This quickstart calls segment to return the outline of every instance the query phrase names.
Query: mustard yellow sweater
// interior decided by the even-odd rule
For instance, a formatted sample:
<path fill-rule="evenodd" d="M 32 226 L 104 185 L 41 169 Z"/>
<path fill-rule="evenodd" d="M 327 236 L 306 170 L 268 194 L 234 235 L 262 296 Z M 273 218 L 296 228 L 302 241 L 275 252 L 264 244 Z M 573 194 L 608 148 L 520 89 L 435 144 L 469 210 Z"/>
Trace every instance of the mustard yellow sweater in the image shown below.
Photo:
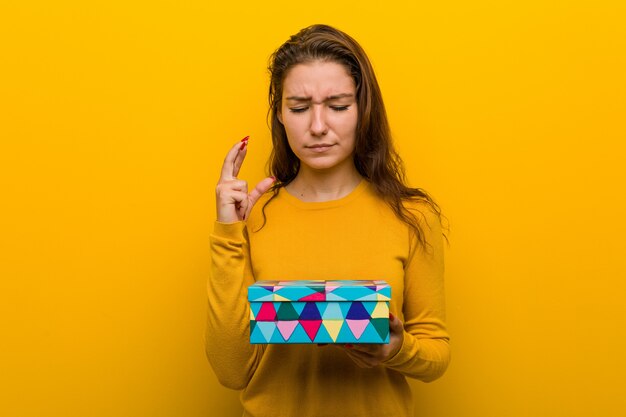
<path fill-rule="evenodd" d="M 430 382 L 442 375 L 449 363 L 449 348 L 444 309 L 443 254 L 441 229 L 435 215 L 423 204 L 415 204 L 411 207 L 420 219 L 430 247 L 425 250 L 417 245 L 408 228 L 374 192 L 367 181 L 363 181 L 353 192 L 340 200 L 312 203 L 302 202 L 283 189 L 265 208 L 267 221 L 262 229 L 261 208 L 270 195 L 266 194 L 256 204 L 247 222 L 227 224 L 216 222 L 211 239 L 212 270 L 208 285 L 209 304 L 206 343 L 207 355 L 217 377 L 224 386 L 240 391 L 245 417 L 318 417 L 413 416 L 411 394 L 405 376 Z M 249 313 L 246 288 L 256 280 L 335 280 L 344 279 L 386 280 L 392 287 L 391 312 L 403 320 L 405 328 L 404 343 L 396 355 L 377 367 L 366 369 L 358 367 L 343 351 L 332 346 L 302 345 L 249 345 Z"/>

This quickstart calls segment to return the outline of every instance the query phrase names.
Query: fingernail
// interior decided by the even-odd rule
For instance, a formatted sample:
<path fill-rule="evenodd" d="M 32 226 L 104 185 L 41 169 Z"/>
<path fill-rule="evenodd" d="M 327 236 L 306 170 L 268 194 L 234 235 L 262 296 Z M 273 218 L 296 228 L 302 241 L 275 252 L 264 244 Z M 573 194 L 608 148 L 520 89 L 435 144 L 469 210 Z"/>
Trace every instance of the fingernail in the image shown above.
<path fill-rule="evenodd" d="M 244 141 L 241 145 L 239 149 L 239 151 L 241 151 L 246 147 L 247 143 L 247 141 Z"/>
<path fill-rule="evenodd" d="M 270 176 L 270 179 L 271 177 L 274 182 L 276 181 L 276 177 L 274 176 Z"/>
<path fill-rule="evenodd" d="M 389 318 L 390 320 L 394 320 L 394 315 L 390 312 L 389 314 Z"/>
<path fill-rule="evenodd" d="M 244 137 L 241 141 L 241 142 L 245 142 L 249 140 L 249 136 Z"/>
<path fill-rule="evenodd" d="M 353 347 L 353 345 L 351 344 L 345 344 L 344 346 L 349 349 L 352 349 Z"/>

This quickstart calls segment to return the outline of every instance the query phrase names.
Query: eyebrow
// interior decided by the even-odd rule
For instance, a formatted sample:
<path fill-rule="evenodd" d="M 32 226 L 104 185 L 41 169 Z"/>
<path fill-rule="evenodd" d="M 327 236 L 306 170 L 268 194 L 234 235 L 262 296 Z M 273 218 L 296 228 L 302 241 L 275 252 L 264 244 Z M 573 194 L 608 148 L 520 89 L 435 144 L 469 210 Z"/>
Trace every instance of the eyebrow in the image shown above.
<path fill-rule="evenodd" d="M 354 94 L 348 93 L 341 93 L 343 94 L 331 95 L 333 96 L 328 96 L 323 102 L 335 100 L 339 99 L 344 98 L 354 97 Z M 312 97 L 296 96 L 290 96 L 285 98 L 287 99 L 285 100 L 300 101 L 312 101 Z"/>

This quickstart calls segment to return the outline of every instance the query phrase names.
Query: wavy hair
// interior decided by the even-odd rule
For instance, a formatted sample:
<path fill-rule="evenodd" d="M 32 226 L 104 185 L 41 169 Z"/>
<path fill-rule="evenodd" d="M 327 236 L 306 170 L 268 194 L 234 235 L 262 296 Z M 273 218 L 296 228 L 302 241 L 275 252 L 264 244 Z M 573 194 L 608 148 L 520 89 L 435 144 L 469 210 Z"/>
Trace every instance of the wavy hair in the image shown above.
<path fill-rule="evenodd" d="M 272 188 L 273 194 L 265 203 L 262 209 L 264 222 L 262 228 L 266 222 L 265 208 L 278 193 L 279 189 L 293 181 L 300 169 L 300 162 L 289 146 L 285 129 L 279 118 L 283 94 L 283 83 L 290 69 L 299 64 L 304 64 L 316 61 L 335 62 L 344 66 L 355 82 L 358 117 L 353 161 L 358 173 L 372 184 L 375 191 L 390 207 L 398 218 L 409 226 L 413 230 L 420 245 L 425 248 L 428 244 L 416 215 L 405 207 L 404 203 L 408 201 L 421 201 L 427 204 L 436 215 L 440 223 L 442 217 L 440 207 L 423 189 L 407 187 L 404 167 L 401 159 L 393 147 L 391 134 L 382 95 L 372 66 L 364 50 L 352 37 L 337 29 L 327 25 L 314 25 L 305 28 L 291 37 L 271 55 L 268 69 L 270 76 L 268 117 L 271 131 L 273 148 L 268 162 L 269 171 L 277 180 Z"/>

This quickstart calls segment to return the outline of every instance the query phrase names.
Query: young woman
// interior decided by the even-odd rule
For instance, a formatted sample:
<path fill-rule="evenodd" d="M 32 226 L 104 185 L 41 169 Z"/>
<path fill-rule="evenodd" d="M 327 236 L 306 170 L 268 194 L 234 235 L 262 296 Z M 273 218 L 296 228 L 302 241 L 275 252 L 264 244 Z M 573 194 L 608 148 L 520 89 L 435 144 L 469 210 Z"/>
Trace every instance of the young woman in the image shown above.
<path fill-rule="evenodd" d="M 382 97 L 370 61 L 356 41 L 343 32 L 325 25 L 314 25 L 295 34 L 272 55 L 270 67 L 271 81 L 269 97 L 273 148 L 269 176 L 251 189 L 237 176 L 247 153 L 248 137 L 233 146 L 227 154 L 216 190 L 217 218 L 211 238 L 212 269 L 208 287 L 209 303 L 206 347 L 208 358 L 221 384 L 240 391 L 245 416 L 413 416 L 412 401 L 406 376 L 430 382 L 443 374 L 449 362 L 449 340 L 445 325 L 442 238 L 439 208 L 425 192 L 404 185 L 402 163 L 393 148 Z M 249 314 L 246 288 L 257 280 L 291 280 L 384 279 L 392 286 L 389 345 L 250 345 L 249 340 Z"/>

